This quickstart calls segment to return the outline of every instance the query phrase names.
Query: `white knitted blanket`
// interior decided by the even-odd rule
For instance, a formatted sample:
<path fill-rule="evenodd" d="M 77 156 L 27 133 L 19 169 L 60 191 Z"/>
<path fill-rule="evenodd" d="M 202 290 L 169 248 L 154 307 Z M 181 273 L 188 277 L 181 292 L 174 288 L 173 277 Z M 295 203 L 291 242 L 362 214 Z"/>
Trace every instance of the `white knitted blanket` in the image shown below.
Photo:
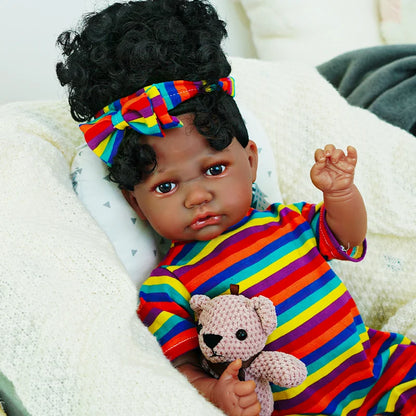
<path fill-rule="evenodd" d="M 136 317 L 137 293 L 106 236 L 91 218 L 72 190 L 69 167 L 76 148 L 82 140 L 76 124 L 71 120 L 66 104 L 53 102 L 12 103 L 0 108 L 0 381 L 6 378 L 28 413 L 34 416 L 177 415 L 218 415 L 222 413 L 204 400 L 164 358 L 156 342 Z M 279 183 L 285 202 L 306 200 L 317 203 L 321 197 L 311 184 L 309 174 L 315 148 L 330 142 L 343 147 L 350 143 L 358 148 L 359 156 L 357 182 L 367 204 L 369 220 L 368 251 L 366 260 L 359 264 L 333 263 L 355 298 L 368 326 L 398 331 L 416 339 L 416 257 L 414 253 L 416 238 L 416 138 L 379 120 L 364 110 L 350 107 L 314 69 L 285 64 L 233 59 L 234 76 L 237 82 L 237 100 L 253 111 L 263 123 L 272 143 L 278 168 Z"/>

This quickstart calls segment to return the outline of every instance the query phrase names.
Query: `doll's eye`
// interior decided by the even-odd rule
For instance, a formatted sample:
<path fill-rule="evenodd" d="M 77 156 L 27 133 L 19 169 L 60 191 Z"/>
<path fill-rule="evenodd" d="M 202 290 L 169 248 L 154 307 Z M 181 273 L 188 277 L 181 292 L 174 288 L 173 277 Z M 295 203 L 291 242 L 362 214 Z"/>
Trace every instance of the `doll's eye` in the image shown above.
<path fill-rule="evenodd" d="M 158 193 L 162 193 L 162 194 L 171 192 L 176 186 L 176 184 L 172 182 L 165 182 L 167 183 L 162 183 L 158 185 L 155 187 L 155 191 Z"/>
<path fill-rule="evenodd" d="M 203 324 L 198 323 L 196 328 L 197 330 L 198 335 L 201 331 L 203 326 L 201 325 Z"/>
<path fill-rule="evenodd" d="M 236 335 L 235 333 L 237 339 L 241 341 L 245 340 L 247 337 L 247 332 L 243 329 L 239 329 L 236 333 Z"/>
<path fill-rule="evenodd" d="M 219 175 L 223 173 L 225 169 L 225 165 L 221 164 L 216 165 L 212 166 L 206 170 L 206 175 L 211 176 L 215 176 Z"/>

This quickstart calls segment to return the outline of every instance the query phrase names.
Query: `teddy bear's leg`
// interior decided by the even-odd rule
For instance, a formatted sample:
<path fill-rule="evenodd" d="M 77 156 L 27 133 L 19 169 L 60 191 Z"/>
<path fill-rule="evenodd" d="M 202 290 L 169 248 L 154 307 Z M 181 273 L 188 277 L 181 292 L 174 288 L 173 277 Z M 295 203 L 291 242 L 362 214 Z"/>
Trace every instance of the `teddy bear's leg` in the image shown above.
<path fill-rule="evenodd" d="M 257 381 L 256 391 L 259 401 L 261 405 L 261 409 L 260 416 L 270 416 L 272 413 L 274 408 L 274 404 L 272 392 L 268 381 Z"/>
<path fill-rule="evenodd" d="M 273 397 L 270 385 L 268 381 L 262 380 L 257 379 L 250 374 L 249 369 L 246 369 L 245 376 L 245 380 L 254 380 L 256 384 L 256 388 L 255 390 L 259 401 L 261 406 L 260 416 L 270 416 L 274 409 L 274 404 Z"/>

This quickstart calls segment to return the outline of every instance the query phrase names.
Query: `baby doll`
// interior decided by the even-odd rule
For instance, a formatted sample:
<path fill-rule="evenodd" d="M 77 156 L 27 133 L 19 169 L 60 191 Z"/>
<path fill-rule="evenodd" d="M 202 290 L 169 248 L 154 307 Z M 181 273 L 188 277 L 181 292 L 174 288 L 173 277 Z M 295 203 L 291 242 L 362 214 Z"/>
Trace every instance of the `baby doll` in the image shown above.
<path fill-rule="evenodd" d="M 328 264 L 329 259 L 360 261 L 365 253 L 366 213 L 362 198 L 353 181 L 358 152 L 349 146 L 346 153 L 332 145 L 316 150 L 311 173 L 312 183 L 323 192 L 323 203 L 317 205 L 303 202 L 287 205 L 276 203 L 263 211 L 251 210 L 251 187 L 256 178 L 257 146 L 249 138 L 233 96 L 234 80 L 229 77 L 231 69 L 221 48 L 221 41 L 226 34 L 224 24 L 209 4 L 201 0 L 147 0 L 113 5 L 85 18 L 80 32 L 65 31 L 59 38 L 65 59 L 56 67 L 61 84 L 68 86 L 71 111 L 74 119 L 85 123 L 82 128 L 90 148 L 109 165 L 110 174 L 138 215 L 172 243 L 170 250 L 141 288 L 138 315 L 157 338 L 164 353 L 201 393 L 229 415 L 257 415 L 260 410 L 253 381 L 238 381 L 239 360 L 232 362 L 217 381 L 199 367 L 197 327 L 188 301 L 194 294 L 205 294 L 211 298 L 227 292 L 231 284 L 238 284 L 243 295 L 249 298 L 260 295 L 267 297 L 274 303 L 280 323 L 267 339 L 266 350 L 283 352 L 295 356 L 307 366 L 309 376 L 301 386 L 286 389 L 272 384 L 275 415 L 295 414 L 362 415 L 412 411 L 416 406 L 416 346 L 404 337 L 367 328 L 346 288 Z"/>

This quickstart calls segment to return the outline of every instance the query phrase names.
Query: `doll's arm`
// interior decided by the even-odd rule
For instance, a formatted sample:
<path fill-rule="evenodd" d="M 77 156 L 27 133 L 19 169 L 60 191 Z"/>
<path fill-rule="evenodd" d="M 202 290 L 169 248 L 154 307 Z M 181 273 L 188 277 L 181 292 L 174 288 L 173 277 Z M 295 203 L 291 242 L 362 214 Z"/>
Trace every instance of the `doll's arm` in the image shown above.
<path fill-rule="evenodd" d="M 228 416 L 257 416 L 260 411 L 260 405 L 255 392 L 255 383 L 252 381 L 242 381 L 238 380 L 238 372 L 242 365 L 241 360 L 236 360 L 229 365 L 218 380 L 208 375 L 200 366 L 196 354 L 192 352 L 177 358 L 173 364 L 179 371 L 187 377 L 189 381 L 205 398 L 225 412 Z"/>
<path fill-rule="evenodd" d="M 287 388 L 294 387 L 302 383 L 307 378 L 307 370 L 305 364 L 300 360 L 292 355 L 277 351 L 263 351 L 250 365 L 249 370 L 251 374 L 260 379 L 262 378 L 275 384 Z"/>
<path fill-rule="evenodd" d="M 367 216 L 365 206 L 361 195 L 354 183 L 354 173 L 357 160 L 357 150 L 353 147 L 348 145 L 347 152 L 347 156 L 341 149 L 337 149 L 332 145 L 328 145 L 323 149 L 318 149 L 315 153 L 315 163 L 311 170 L 311 179 L 315 186 L 323 192 L 324 202 L 326 210 L 326 220 L 331 230 L 341 244 L 346 248 L 357 246 L 361 244 L 365 238 L 367 227 Z"/>

